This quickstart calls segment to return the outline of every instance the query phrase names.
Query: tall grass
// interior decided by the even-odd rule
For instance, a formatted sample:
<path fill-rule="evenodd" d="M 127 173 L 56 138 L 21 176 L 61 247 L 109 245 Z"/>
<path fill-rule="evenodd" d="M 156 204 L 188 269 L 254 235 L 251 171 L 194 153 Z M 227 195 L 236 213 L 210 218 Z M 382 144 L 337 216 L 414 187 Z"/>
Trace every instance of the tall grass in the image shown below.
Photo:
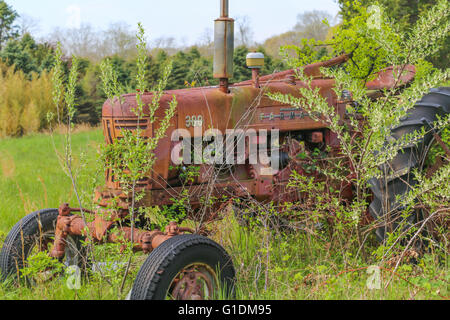
<path fill-rule="evenodd" d="M 15 71 L 14 66 L 8 67 L 0 64 L 0 137 L 10 136 L 15 137 L 39 131 L 48 127 L 47 114 L 51 112 L 55 113 L 55 108 L 52 99 L 52 93 L 51 74 L 43 72 L 41 75 L 33 74 L 31 80 L 28 80 L 26 75 L 21 71 Z"/>
<path fill-rule="evenodd" d="M 448 296 L 448 256 L 439 261 L 436 256 L 427 254 L 415 264 L 402 265 L 394 279 L 385 290 L 385 285 L 392 274 L 392 266 L 385 264 L 381 272 L 383 286 L 378 291 L 367 288 L 368 275 L 367 270 L 375 258 L 363 263 L 352 250 L 344 253 L 324 239 L 310 237 L 303 231 L 283 235 L 258 227 L 247 230 L 238 224 L 232 212 L 224 213 L 224 219 L 210 226 L 213 239 L 225 247 L 232 257 L 237 273 L 237 298 L 247 300 L 270 299 L 441 299 Z M 0 247 L 11 228 L 23 217 L 34 210 L 57 207 L 63 202 L 76 203 L 70 180 L 61 169 L 54 151 L 50 135 L 39 134 L 18 139 L 14 138 L 0 139 L 0 215 Z M 98 275 L 83 284 L 79 291 L 68 290 L 63 277 L 34 287 L 0 285 L 0 299 L 47 300 L 80 299 L 98 300 L 117 299 L 117 284 L 113 276 L 120 273 L 111 271 L 110 284 Z M 73 134 L 73 145 L 74 155 L 85 154 L 84 159 L 76 157 L 75 161 L 84 163 L 84 178 L 80 177 L 80 186 L 88 191 L 93 177 L 96 173 L 96 154 L 103 139 L 101 130 L 83 130 Z M 97 246 L 99 261 L 122 261 L 123 257 L 113 245 Z M 145 256 L 139 256 L 134 263 L 126 288 L 130 288 Z M 54 134 L 55 147 L 61 148 L 64 140 L 64 135 Z"/>
<path fill-rule="evenodd" d="M 434 254 L 427 254 L 419 258 L 416 264 L 404 263 L 395 273 L 393 266 L 388 263 L 379 266 L 374 256 L 365 262 L 356 256 L 356 250 L 342 251 L 325 239 L 309 236 L 307 232 L 277 233 L 263 227 L 256 227 L 249 229 L 240 226 L 231 212 L 215 225 L 213 238 L 225 247 L 230 254 L 237 272 L 237 280 L 236 293 L 239 300 L 367 300 L 383 300 L 448 299 L 448 257 L 440 259 Z M 370 269 L 374 263 L 380 270 L 380 288 L 371 289 L 368 285 L 371 276 Z M 375 250 L 377 245 L 368 246 L 368 250 Z M 387 285 L 392 276 L 393 280 Z"/>

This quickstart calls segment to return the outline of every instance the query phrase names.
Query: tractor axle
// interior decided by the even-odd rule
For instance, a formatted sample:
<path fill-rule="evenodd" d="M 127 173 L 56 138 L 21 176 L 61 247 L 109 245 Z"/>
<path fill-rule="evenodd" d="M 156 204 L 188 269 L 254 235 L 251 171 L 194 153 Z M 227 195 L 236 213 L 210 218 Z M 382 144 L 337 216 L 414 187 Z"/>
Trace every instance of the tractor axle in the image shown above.
<path fill-rule="evenodd" d="M 59 214 L 56 225 L 54 246 L 50 254 L 51 257 L 60 259 L 64 258 L 66 249 L 68 236 L 81 236 L 90 237 L 99 243 L 120 243 L 124 244 L 130 242 L 134 244 L 133 250 L 137 252 L 142 251 L 146 254 L 150 253 L 164 242 L 174 237 L 184 233 L 195 233 L 194 230 L 187 228 L 180 228 L 176 222 L 171 222 L 166 228 L 165 233 L 159 230 L 147 231 L 129 227 L 122 227 L 118 228 L 118 232 L 108 232 L 115 224 L 113 219 L 107 220 L 103 219 L 101 214 L 96 213 L 94 222 L 87 223 L 82 216 L 71 214 L 74 212 L 84 212 L 95 213 L 87 210 L 76 208 L 72 208 L 67 204 L 62 204 L 59 209 Z"/>

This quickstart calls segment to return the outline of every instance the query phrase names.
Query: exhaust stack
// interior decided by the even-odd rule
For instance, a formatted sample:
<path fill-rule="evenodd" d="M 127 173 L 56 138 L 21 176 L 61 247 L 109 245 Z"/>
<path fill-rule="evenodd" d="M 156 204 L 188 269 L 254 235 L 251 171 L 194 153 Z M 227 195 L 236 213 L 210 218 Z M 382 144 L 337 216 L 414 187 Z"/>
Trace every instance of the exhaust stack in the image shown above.
<path fill-rule="evenodd" d="M 219 86 L 224 93 L 228 93 L 229 80 L 233 75 L 234 40 L 234 20 L 229 17 L 229 0 L 221 0 L 221 17 L 215 20 L 215 32 L 214 41 L 215 45 L 214 58 L 214 78 L 218 78 L 220 83 Z"/>

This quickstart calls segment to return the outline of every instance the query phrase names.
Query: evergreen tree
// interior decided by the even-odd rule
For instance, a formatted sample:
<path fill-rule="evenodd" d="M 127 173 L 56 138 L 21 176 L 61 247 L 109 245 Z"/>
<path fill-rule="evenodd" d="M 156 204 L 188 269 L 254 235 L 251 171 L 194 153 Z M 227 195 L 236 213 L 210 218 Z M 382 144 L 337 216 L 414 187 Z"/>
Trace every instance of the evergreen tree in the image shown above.
<path fill-rule="evenodd" d="M 19 33 L 18 30 L 19 30 L 18 26 L 14 25 L 15 20 L 20 16 L 3 0 L 0 0 L 0 52 L 3 48 L 5 43 L 10 39 L 17 37 Z"/>
<path fill-rule="evenodd" d="M 218 80 L 214 79 L 213 74 L 213 63 L 212 59 L 209 59 L 202 56 L 198 48 L 194 47 L 189 51 L 189 59 L 191 59 L 192 63 L 189 68 L 186 81 L 190 82 L 192 86 L 207 86 L 214 85 L 218 84 Z"/>
<path fill-rule="evenodd" d="M 187 52 L 180 51 L 173 56 L 173 70 L 167 86 L 168 89 L 179 89 L 186 87 L 208 84 L 210 85 L 216 83 L 212 76 L 212 61 L 202 57 L 197 47 L 193 47 Z"/>
<path fill-rule="evenodd" d="M 29 34 L 25 34 L 21 39 L 16 39 L 8 41 L 8 42 L 2 51 L 0 51 L 0 59 L 4 61 L 8 66 L 15 65 L 15 70 L 22 70 L 30 79 L 32 71 L 39 74 L 43 71 L 48 71 L 52 68 L 54 61 L 53 54 L 53 49 L 48 43 L 38 44 Z"/>
<path fill-rule="evenodd" d="M 173 62 L 173 67 L 171 75 L 167 85 L 167 89 L 176 89 L 181 88 L 185 86 L 185 81 L 187 81 L 187 71 L 189 68 L 190 61 L 189 63 L 186 53 L 181 51 L 172 56 Z"/>
<path fill-rule="evenodd" d="M 234 73 L 232 81 L 235 82 L 239 82 L 248 80 L 252 78 L 252 71 L 247 66 L 246 59 L 247 55 L 250 51 L 246 46 L 240 46 L 235 49 L 234 58 Z M 268 54 L 263 47 L 258 47 L 256 51 L 264 54 L 265 58 L 265 62 L 264 66 L 261 70 L 261 75 L 267 75 L 280 70 L 284 68 L 284 64 L 279 61 L 274 60 L 273 57 Z"/>
<path fill-rule="evenodd" d="M 247 67 L 246 62 L 246 57 L 249 52 L 249 49 L 245 46 L 240 46 L 235 49 L 234 56 L 234 65 L 232 82 L 239 82 L 251 79 L 252 75 L 252 70 Z"/>

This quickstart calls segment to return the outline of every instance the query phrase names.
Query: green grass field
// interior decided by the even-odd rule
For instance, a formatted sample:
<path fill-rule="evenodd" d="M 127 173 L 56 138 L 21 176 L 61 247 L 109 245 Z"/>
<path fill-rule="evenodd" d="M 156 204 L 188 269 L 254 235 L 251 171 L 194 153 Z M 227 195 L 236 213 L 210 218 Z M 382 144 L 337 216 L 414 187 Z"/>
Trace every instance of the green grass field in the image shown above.
<path fill-rule="evenodd" d="M 356 250 L 343 251 L 340 247 L 306 234 L 277 235 L 259 228 L 249 231 L 239 226 L 233 216 L 229 214 L 213 228 L 213 238 L 227 249 L 233 258 L 238 275 L 237 292 L 238 299 L 386 299 L 445 299 L 448 295 L 449 274 L 448 269 L 448 256 L 426 254 L 417 264 L 403 264 L 394 275 L 387 266 L 379 270 L 381 285 L 379 289 L 368 289 L 369 278 L 368 269 L 375 261 L 370 254 L 377 246 L 368 246 L 369 258 L 364 263 Z M 43 208 L 54 208 L 67 201 L 76 204 L 70 181 L 65 175 L 58 161 L 51 136 L 42 134 L 18 139 L 0 140 L 0 246 L 11 228 L 28 213 Z M 12 285 L 7 283 L 0 285 L 0 299 L 62 300 L 67 299 L 123 299 L 132 286 L 133 278 L 145 257 L 138 255 L 134 261 L 131 275 L 123 291 L 119 292 L 121 277 L 120 270 L 112 272 L 105 277 L 95 276 L 84 282 L 81 288 L 76 291 L 69 289 L 63 277 L 31 287 Z M 73 148 L 77 167 L 82 168 L 79 178 L 80 189 L 87 195 L 92 192 L 92 183 L 99 172 L 96 168 L 96 155 L 103 140 L 101 129 L 78 133 L 73 136 Z M 117 246 L 100 246 L 96 256 L 110 262 L 122 258 Z M 64 136 L 56 135 L 54 139 L 57 150 L 61 150 Z"/>
<path fill-rule="evenodd" d="M 64 174 L 55 150 L 54 145 L 58 152 L 62 152 L 64 136 L 55 134 L 54 139 L 48 135 L 36 135 L 17 139 L 6 139 L 0 140 L 0 193 L 2 200 L 0 204 L 0 232 L 6 233 L 13 225 L 27 214 L 34 211 L 45 208 L 57 208 L 61 203 L 75 200 L 72 190 L 70 179 Z M 101 129 L 75 134 L 73 138 L 73 152 L 78 163 L 83 159 L 90 164 L 85 167 L 85 174 L 92 174 L 92 165 L 99 147 L 103 140 Z M 86 156 L 80 157 L 83 152 Z"/>

